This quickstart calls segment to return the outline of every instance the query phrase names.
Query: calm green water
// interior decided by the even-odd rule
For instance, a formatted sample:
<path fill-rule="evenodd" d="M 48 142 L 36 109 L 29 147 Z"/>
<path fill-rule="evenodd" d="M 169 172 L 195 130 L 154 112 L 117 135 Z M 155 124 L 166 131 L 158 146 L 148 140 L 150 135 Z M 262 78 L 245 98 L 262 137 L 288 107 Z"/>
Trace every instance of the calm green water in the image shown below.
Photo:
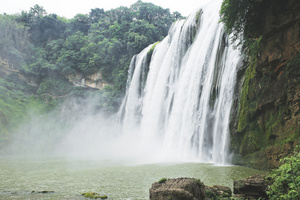
<path fill-rule="evenodd" d="M 30 159 L 0 158 L 0 199 L 85 199 L 79 195 L 84 192 L 96 192 L 101 194 L 105 194 L 111 199 L 148 199 L 149 193 L 149 189 L 153 183 L 164 177 L 168 178 L 185 177 L 190 177 L 199 178 L 207 185 L 213 185 L 217 184 L 232 187 L 233 180 L 242 179 L 253 174 L 262 172 L 257 170 L 236 166 L 226 166 L 220 167 L 209 164 L 187 163 L 130 165 L 114 162 L 87 160 L 45 159 Z M 46 191 L 56 191 L 50 194 L 46 194 L 30 193 L 33 191 Z"/>

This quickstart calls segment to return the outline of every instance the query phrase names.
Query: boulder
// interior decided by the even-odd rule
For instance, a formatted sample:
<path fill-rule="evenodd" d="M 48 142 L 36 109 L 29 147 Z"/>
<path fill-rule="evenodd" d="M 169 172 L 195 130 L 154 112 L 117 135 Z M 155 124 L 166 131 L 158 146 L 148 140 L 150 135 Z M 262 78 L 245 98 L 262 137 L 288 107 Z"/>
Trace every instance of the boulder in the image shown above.
<path fill-rule="evenodd" d="M 206 200 L 224 199 L 226 199 L 232 197 L 232 192 L 230 188 L 225 186 L 215 185 L 213 186 L 205 186 L 205 188 Z"/>
<path fill-rule="evenodd" d="M 242 180 L 234 181 L 234 197 L 236 198 L 255 199 L 263 198 L 267 198 L 266 192 L 267 184 L 264 175 L 255 174 L 255 175 L 249 177 L 244 180 Z"/>
<path fill-rule="evenodd" d="M 176 200 L 204 200 L 205 198 L 205 187 L 203 183 L 198 179 L 190 178 L 177 178 L 175 179 L 162 179 L 162 181 L 157 182 L 153 183 L 151 188 L 150 189 L 150 200 L 171 200 L 169 199 Z"/>

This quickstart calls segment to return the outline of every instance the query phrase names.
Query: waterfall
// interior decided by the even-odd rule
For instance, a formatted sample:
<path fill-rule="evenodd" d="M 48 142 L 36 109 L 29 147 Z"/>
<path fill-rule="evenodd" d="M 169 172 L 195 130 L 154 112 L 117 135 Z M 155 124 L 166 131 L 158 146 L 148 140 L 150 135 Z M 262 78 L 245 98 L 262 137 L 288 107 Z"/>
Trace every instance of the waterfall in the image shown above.
<path fill-rule="evenodd" d="M 177 159 L 190 161 L 209 162 L 217 164 L 226 164 L 229 160 L 229 128 L 230 114 L 236 80 L 236 67 L 240 57 L 240 53 L 230 43 L 222 25 L 219 21 L 219 9 L 221 5 L 221 1 L 215 1 L 193 12 L 187 19 L 174 23 L 165 39 L 155 46 L 151 45 L 132 58 L 128 74 L 127 91 L 120 109 L 119 113 L 123 126 L 123 135 L 134 135 L 139 138 L 140 148 L 153 145 L 159 149 L 157 156 L 163 159 Z"/>

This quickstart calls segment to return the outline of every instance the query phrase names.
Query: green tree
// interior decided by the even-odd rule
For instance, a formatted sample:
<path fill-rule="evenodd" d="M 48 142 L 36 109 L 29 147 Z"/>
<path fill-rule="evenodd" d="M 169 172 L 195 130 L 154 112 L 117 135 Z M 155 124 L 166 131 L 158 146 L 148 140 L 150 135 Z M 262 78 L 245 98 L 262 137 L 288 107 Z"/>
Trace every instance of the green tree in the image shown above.
<path fill-rule="evenodd" d="M 60 38 L 56 40 L 52 40 L 47 43 L 44 49 L 45 49 L 46 53 L 46 58 L 49 63 L 55 64 L 59 56 L 64 44 L 65 40 L 64 38 Z"/>
<path fill-rule="evenodd" d="M 37 4 L 35 5 L 32 7 L 31 7 L 29 12 L 34 16 L 39 17 L 41 17 L 47 14 L 46 10 L 41 6 Z"/>
<path fill-rule="evenodd" d="M 101 20 L 105 18 L 105 13 L 104 9 L 96 8 L 95 9 L 91 9 L 90 13 L 89 14 L 89 20 L 90 24 L 98 23 Z"/>
<path fill-rule="evenodd" d="M 73 32 L 75 32 L 79 31 L 85 34 L 87 34 L 89 30 L 90 26 L 89 20 L 89 16 L 87 15 L 82 14 L 78 14 L 72 19 L 71 20 L 71 28 Z"/>
<path fill-rule="evenodd" d="M 265 0 L 223 0 L 220 12 L 221 20 L 225 25 L 226 28 L 229 33 L 233 34 L 233 41 L 239 38 L 243 38 L 246 40 L 250 38 L 257 38 L 261 36 L 262 21 L 263 15 L 263 10 L 265 6 Z"/>
<path fill-rule="evenodd" d="M 151 3 L 147 3 L 140 1 L 139 1 L 134 4 L 130 7 L 136 12 L 136 18 L 140 20 L 144 20 L 151 24 L 152 24 L 158 29 L 157 33 L 165 36 L 168 32 L 169 28 L 174 21 L 177 20 L 182 19 L 182 16 L 177 12 L 171 14 L 169 9 L 164 9 Z"/>
<path fill-rule="evenodd" d="M 39 25 L 40 29 L 40 36 L 41 43 L 46 44 L 50 41 L 52 40 L 56 40 L 62 38 L 64 38 L 64 33 L 68 25 L 55 14 L 50 14 L 40 19 L 38 27 Z"/>
<path fill-rule="evenodd" d="M 145 35 L 141 35 L 138 33 L 134 32 L 130 32 L 129 34 L 128 32 L 128 40 L 127 47 L 133 55 L 134 54 L 140 52 L 145 46 L 145 45 L 150 43 Z"/>
<path fill-rule="evenodd" d="M 25 11 L 22 11 L 20 15 L 17 15 L 17 19 L 16 17 L 17 22 L 21 23 L 26 26 L 30 26 L 30 25 L 32 22 L 33 18 L 33 14 L 29 12 Z"/>
<path fill-rule="evenodd" d="M 85 49 L 84 48 L 86 45 L 87 41 L 87 37 L 83 33 L 78 31 L 75 34 L 68 37 L 63 45 L 62 49 L 59 56 L 56 64 L 64 74 L 69 74 L 78 71 L 80 71 L 85 74 L 88 70 L 89 69 L 88 60 Z"/>

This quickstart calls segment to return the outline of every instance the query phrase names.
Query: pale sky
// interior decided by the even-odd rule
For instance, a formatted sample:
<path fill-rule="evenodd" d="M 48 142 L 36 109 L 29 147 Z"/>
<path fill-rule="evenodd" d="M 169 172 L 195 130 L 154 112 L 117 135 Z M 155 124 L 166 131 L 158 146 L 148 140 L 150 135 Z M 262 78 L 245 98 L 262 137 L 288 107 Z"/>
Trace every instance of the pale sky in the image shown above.
<path fill-rule="evenodd" d="M 124 6 L 128 7 L 138 1 L 136 0 L 1 0 L 0 13 L 1 14 L 5 13 L 10 14 L 21 13 L 22 10 L 29 11 L 30 7 L 32 7 L 36 4 L 40 5 L 46 10 L 48 14 L 54 13 L 60 16 L 70 18 L 74 17 L 77 13 L 84 14 L 88 14 L 92 8 L 102 8 L 105 10 L 109 10 L 120 6 Z M 150 2 L 156 5 L 160 6 L 164 8 L 169 8 L 172 12 L 176 11 L 180 12 L 183 16 L 187 16 L 193 11 L 201 6 L 212 0 L 141 0 L 144 2 Z"/>

